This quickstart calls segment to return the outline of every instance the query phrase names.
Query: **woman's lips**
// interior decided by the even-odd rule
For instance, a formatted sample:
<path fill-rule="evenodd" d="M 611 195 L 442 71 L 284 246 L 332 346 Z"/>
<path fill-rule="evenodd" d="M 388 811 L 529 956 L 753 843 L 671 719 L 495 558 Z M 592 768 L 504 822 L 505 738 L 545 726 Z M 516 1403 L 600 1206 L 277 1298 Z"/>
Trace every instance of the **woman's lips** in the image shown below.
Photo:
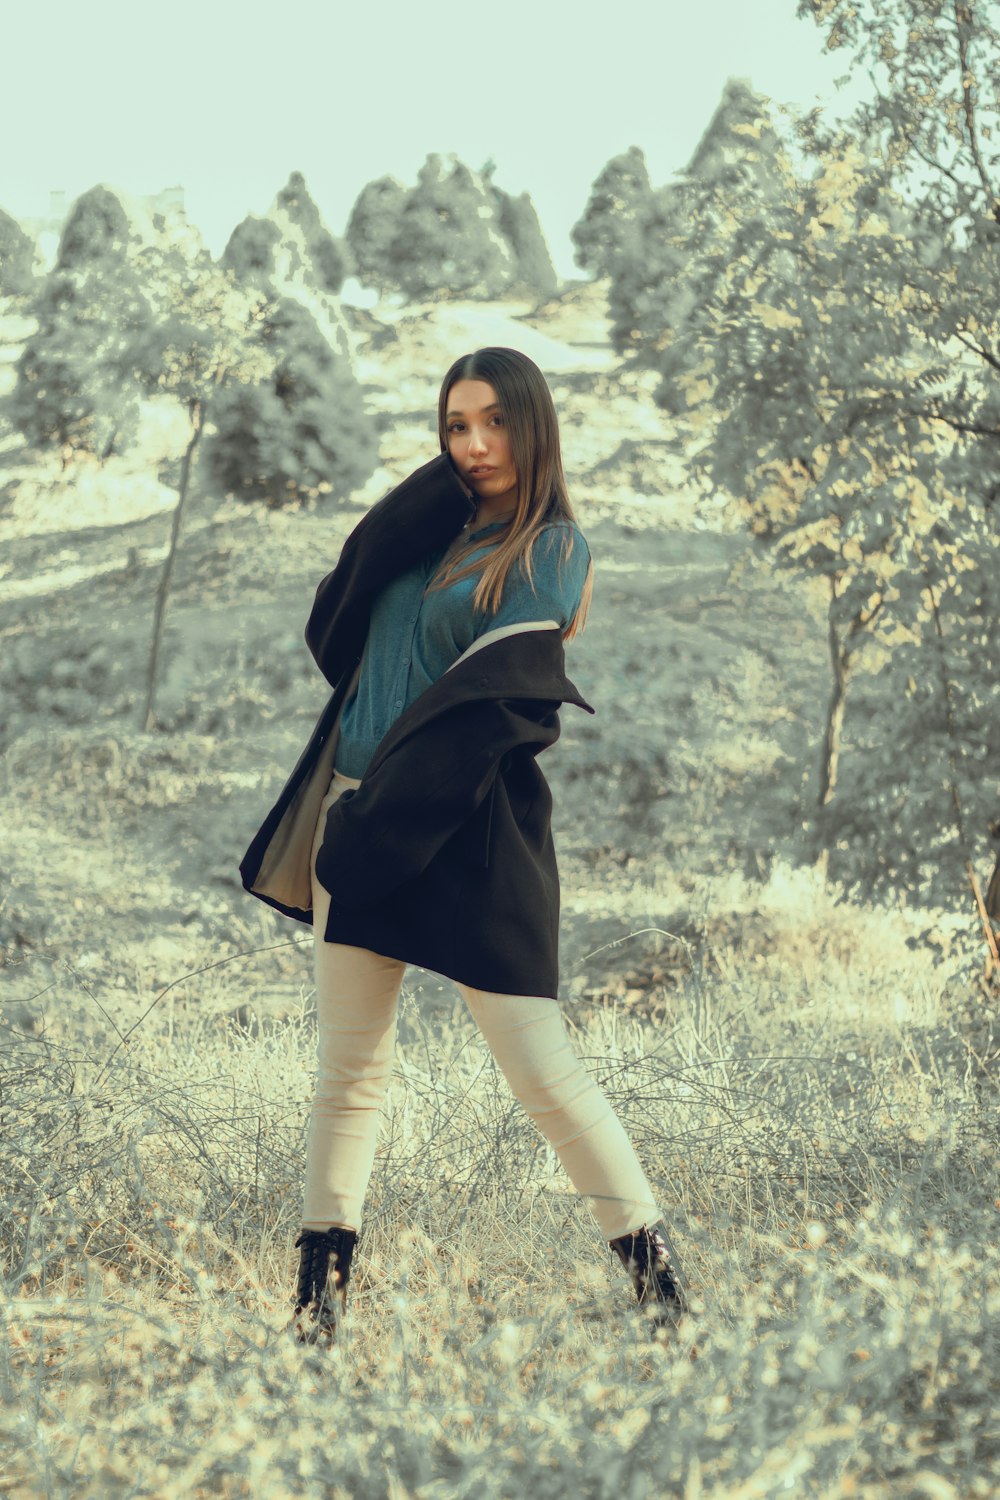
<path fill-rule="evenodd" d="M 470 470 L 470 475 L 473 477 L 483 477 L 487 474 L 491 473 L 495 471 L 491 466 L 482 468 Z"/>

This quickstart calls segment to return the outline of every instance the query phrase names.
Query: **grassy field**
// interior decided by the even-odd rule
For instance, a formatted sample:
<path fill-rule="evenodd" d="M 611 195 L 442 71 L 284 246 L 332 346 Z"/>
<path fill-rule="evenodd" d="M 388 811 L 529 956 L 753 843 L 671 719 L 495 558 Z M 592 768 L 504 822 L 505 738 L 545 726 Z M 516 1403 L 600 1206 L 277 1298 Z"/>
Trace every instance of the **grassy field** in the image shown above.
<path fill-rule="evenodd" d="M 951 1012 L 947 974 L 931 982 L 891 926 L 869 913 L 852 960 L 813 964 L 782 943 L 756 964 L 731 946 L 706 944 L 653 1023 L 610 1002 L 577 1007 L 573 1041 L 629 1128 L 673 1232 L 694 1313 L 667 1343 L 652 1342 L 588 1211 L 496 1070 L 459 998 L 429 1009 L 404 985 L 399 1046 L 354 1271 L 345 1340 L 333 1351 L 304 1350 L 289 1333 L 305 1120 L 314 1043 L 307 989 L 282 1021 L 257 1020 L 245 1007 L 253 958 L 218 963 L 156 997 L 127 980 L 107 1002 L 80 973 L 62 975 L 54 1026 L 8 1028 L 2 1061 L 5 1297 L 0 1347 L 3 1399 L 2 1493 L 12 1496 L 436 1496 L 528 1493 L 548 1496 L 995 1495 L 1000 1277 L 997 1117 L 990 1067 Z M 799 931 L 817 933 L 830 915 L 818 894 Z"/>
<path fill-rule="evenodd" d="M 591 624 L 567 649 L 567 671 L 599 713 L 564 708 L 560 741 L 545 758 L 562 883 L 562 1001 L 576 1047 L 629 1129 L 671 1229 L 694 1310 L 677 1336 L 653 1343 L 589 1210 L 509 1091 L 453 985 L 412 967 L 403 987 L 397 1056 L 358 1248 L 344 1343 L 324 1353 L 294 1344 L 289 1328 L 315 1040 L 310 934 L 242 892 L 237 862 L 296 759 L 327 694 L 301 638 L 313 591 L 363 510 L 426 453 L 433 374 L 462 332 L 415 314 L 393 356 L 402 380 L 359 357 L 371 402 L 396 414 L 371 491 L 327 511 L 270 514 L 193 496 L 167 616 L 158 730 L 139 729 L 153 599 L 169 526 L 169 473 L 185 434 L 148 412 L 152 449 L 68 479 L 0 443 L 7 485 L 0 508 L 0 818 L 4 832 L 0 920 L 0 1314 L 0 1494 L 12 1497 L 320 1496 L 428 1500 L 485 1495 L 648 1497 L 923 1496 L 938 1500 L 1000 1493 L 1000 1296 L 996 988 L 969 968 L 976 923 L 964 891 L 949 912 L 864 904 L 804 861 L 800 831 L 815 792 L 828 671 L 821 599 L 753 555 L 726 515 L 690 495 L 662 455 L 662 431 L 645 383 L 609 376 L 588 300 L 537 318 L 569 351 L 555 375 L 570 485 L 597 567 Z M 478 310 L 477 341 L 514 342 L 507 324 L 488 327 Z"/>

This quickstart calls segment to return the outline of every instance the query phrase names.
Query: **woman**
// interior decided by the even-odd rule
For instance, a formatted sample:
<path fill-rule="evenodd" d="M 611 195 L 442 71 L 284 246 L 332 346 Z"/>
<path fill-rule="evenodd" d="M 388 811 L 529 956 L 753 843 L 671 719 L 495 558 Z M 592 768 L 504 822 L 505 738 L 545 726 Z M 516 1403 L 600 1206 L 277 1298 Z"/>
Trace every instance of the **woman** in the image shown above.
<path fill-rule="evenodd" d="M 318 1076 L 308 1135 L 294 1328 L 302 1341 L 333 1338 L 343 1309 L 395 1044 L 398 995 L 407 963 L 417 964 L 456 982 L 514 1093 L 551 1144 L 658 1323 L 674 1323 L 687 1305 L 652 1191 L 617 1115 L 572 1050 L 558 1002 L 559 878 L 550 826 L 551 794 L 535 758 L 559 736 L 558 707 L 565 701 L 594 712 L 565 674 L 563 643 L 584 626 L 594 571 L 586 541 L 574 518 L 562 471 L 556 412 L 541 370 L 515 349 L 491 347 L 461 357 L 446 374 L 437 403 L 440 453 L 373 506 L 347 539 L 336 568 L 319 583 L 305 641 L 334 691 L 300 760 L 240 865 L 244 888 L 289 916 L 312 924 L 319 1037 Z"/>

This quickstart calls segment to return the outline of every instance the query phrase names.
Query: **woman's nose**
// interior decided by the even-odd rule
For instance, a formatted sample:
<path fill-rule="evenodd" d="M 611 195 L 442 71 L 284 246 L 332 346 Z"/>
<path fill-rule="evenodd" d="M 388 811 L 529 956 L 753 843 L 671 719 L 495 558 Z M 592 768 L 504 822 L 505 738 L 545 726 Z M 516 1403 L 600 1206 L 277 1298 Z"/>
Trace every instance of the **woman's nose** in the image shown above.
<path fill-rule="evenodd" d="M 474 433 L 470 437 L 469 449 L 471 454 L 478 454 L 486 451 L 486 445 L 481 436 Z"/>

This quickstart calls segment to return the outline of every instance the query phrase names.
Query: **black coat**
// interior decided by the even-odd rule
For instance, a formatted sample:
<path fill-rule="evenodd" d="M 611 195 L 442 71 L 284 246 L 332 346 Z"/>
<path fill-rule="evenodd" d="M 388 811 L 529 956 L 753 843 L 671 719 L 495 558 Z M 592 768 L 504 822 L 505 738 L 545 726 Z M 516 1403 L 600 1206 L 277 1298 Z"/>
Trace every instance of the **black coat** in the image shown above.
<path fill-rule="evenodd" d="M 550 821 L 552 794 L 535 758 L 560 736 L 559 705 L 567 701 L 595 713 L 566 675 L 560 622 L 541 620 L 487 631 L 398 717 L 381 741 L 357 789 L 347 788 L 329 809 L 315 872 L 332 897 L 324 940 L 369 948 L 481 990 L 558 998 L 560 887 Z M 333 691 L 294 769 L 243 858 L 239 871 L 246 890 L 292 918 L 312 924 L 310 859 L 318 812 L 334 771 L 340 712 L 357 682 L 374 598 L 387 583 L 431 552 L 447 545 L 476 512 L 476 502 L 446 452 L 423 465 L 372 507 L 345 541 L 337 566 L 319 584 L 304 637 Z"/>

